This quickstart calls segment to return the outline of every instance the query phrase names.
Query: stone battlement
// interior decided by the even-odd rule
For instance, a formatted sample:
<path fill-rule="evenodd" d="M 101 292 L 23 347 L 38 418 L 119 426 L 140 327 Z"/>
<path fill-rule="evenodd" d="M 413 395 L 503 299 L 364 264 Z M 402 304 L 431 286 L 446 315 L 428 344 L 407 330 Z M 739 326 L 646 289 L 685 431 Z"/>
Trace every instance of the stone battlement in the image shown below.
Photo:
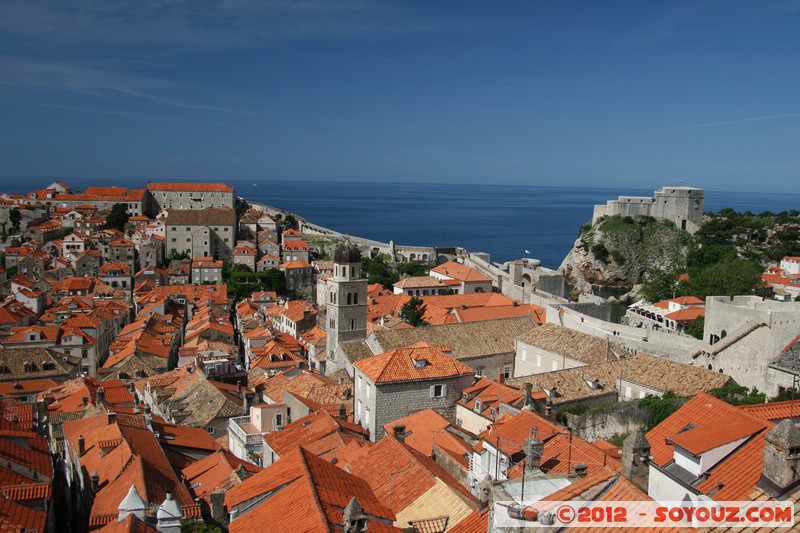
<path fill-rule="evenodd" d="M 694 234 L 702 223 L 704 209 L 704 190 L 692 187 L 672 186 L 656 190 L 653 197 L 621 196 L 616 200 L 610 200 L 604 205 L 594 205 L 592 224 L 596 224 L 601 217 L 620 216 L 650 216 L 662 221 L 672 221 L 678 227 Z"/>

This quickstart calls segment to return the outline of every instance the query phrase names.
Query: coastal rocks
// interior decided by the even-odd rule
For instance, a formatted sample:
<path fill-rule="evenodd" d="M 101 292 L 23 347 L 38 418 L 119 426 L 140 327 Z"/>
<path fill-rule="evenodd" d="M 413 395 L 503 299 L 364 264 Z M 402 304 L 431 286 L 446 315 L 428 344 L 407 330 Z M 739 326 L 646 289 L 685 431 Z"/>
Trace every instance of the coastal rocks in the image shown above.
<path fill-rule="evenodd" d="M 596 225 L 583 227 L 579 237 L 559 268 L 573 288 L 571 298 L 576 299 L 581 294 L 591 293 L 593 285 L 633 290 L 619 297 L 620 302 L 634 301 L 638 296 L 641 289 L 633 287 L 641 283 L 646 272 L 650 269 L 672 270 L 684 263 L 692 238 L 687 232 L 677 229 L 674 224 L 657 221 L 651 217 L 610 217 L 599 220 Z"/>

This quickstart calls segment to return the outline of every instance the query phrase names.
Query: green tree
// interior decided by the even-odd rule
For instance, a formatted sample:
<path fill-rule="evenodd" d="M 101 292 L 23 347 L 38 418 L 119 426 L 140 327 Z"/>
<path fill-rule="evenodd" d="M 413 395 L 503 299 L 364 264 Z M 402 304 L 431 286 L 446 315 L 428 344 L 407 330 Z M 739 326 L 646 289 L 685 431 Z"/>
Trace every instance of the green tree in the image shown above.
<path fill-rule="evenodd" d="M 646 272 L 641 293 L 643 298 L 650 302 L 657 302 L 677 296 L 678 282 L 676 273 L 667 271 L 657 268 L 652 268 Z"/>
<path fill-rule="evenodd" d="M 296 217 L 291 214 L 288 214 L 283 220 L 283 225 L 285 229 L 297 229 L 298 227 L 298 222 L 296 218 Z"/>
<path fill-rule="evenodd" d="M 662 396 L 648 395 L 639 400 L 639 406 L 645 409 L 649 412 L 649 416 L 647 426 L 647 432 L 656 426 L 676 411 L 685 402 L 685 398 L 677 397 L 673 391 L 668 391 Z"/>
<path fill-rule="evenodd" d="M 19 208 L 15 207 L 9 212 L 9 220 L 11 224 L 12 233 L 18 232 L 20 228 L 21 219 L 22 217 Z"/>
<path fill-rule="evenodd" d="M 403 263 L 397 267 L 398 272 L 401 276 L 405 275 L 410 276 L 427 276 L 432 266 L 431 263 L 425 263 Z"/>
<path fill-rule="evenodd" d="M 367 279 L 369 283 L 378 283 L 387 288 L 391 288 L 399 279 L 399 275 L 394 271 L 384 255 L 379 254 L 372 258 L 362 257 L 362 273 Z"/>
<path fill-rule="evenodd" d="M 761 284 L 761 267 L 755 262 L 738 258 L 733 260 L 716 263 L 705 268 L 691 277 L 688 284 L 692 295 L 704 299 L 708 296 L 720 295 L 722 296 L 749 295 Z"/>
<path fill-rule="evenodd" d="M 427 325 L 429 324 L 422 319 L 426 310 L 426 307 L 421 298 L 413 297 L 401 307 L 400 318 L 407 322 L 409 324 L 414 327 Z"/>
<path fill-rule="evenodd" d="M 127 205 L 123 203 L 117 203 L 112 206 L 111 212 L 106 218 L 106 228 L 112 228 L 124 232 L 126 223 L 128 222 L 129 218 L 127 211 Z"/>
<path fill-rule="evenodd" d="M 746 387 L 738 385 L 729 385 L 727 386 L 713 389 L 709 391 L 711 395 L 735 406 L 740 405 L 746 405 L 766 403 L 766 393 L 761 393 L 755 388 L 749 389 Z"/>
<path fill-rule="evenodd" d="M 133 236 L 136 231 L 136 225 L 132 222 L 130 220 L 125 223 L 124 228 L 125 235 L 129 238 Z"/>
<path fill-rule="evenodd" d="M 698 339 L 702 340 L 704 333 L 704 316 L 700 316 L 693 321 L 689 325 L 686 330 L 686 333 Z"/>
<path fill-rule="evenodd" d="M 173 249 L 172 249 L 170 253 L 169 258 L 171 261 L 173 260 L 177 261 L 189 259 L 188 253 L 184 251 L 185 252 L 177 252 L 177 250 Z"/>
<path fill-rule="evenodd" d="M 693 249 L 687 256 L 687 269 L 690 275 L 696 274 L 705 268 L 723 261 L 731 261 L 737 259 L 738 255 L 735 246 L 728 244 L 714 244 Z"/>

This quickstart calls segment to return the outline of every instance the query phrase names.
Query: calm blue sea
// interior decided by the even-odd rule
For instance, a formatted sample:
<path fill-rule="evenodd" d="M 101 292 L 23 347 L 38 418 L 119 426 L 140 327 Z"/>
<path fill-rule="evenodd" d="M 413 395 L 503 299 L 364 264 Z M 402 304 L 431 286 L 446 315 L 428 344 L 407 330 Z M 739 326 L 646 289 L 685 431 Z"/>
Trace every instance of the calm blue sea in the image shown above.
<path fill-rule="evenodd" d="M 346 233 L 385 242 L 392 240 L 397 244 L 447 247 L 461 246 L 471 251 L 488 252 L 495 261 L 502 262 L 522 257 L 539 258 L 544 266 L 557 268 L 574 243 L 580 227 L 591 219 L 594 205 L 622 195 L 652 195 L 653 191 L 643 189 L 579 188 L 531 186 L 337 182 L 323 181 L 228 181 L 242 197 L 297 213 L 315 223 Z M 762 212 L 800 209 L 800 195 L 776 193 L 753 193 L 706 191 L 705 211 L 715 211 L 727 207 L 740 211 Z M 48 185 L 52 180 L 4 180 L 0 184 L 0 191 L 19 193 Z M 137 188 L 145 184 L 141 181 L 65 179 L 73 188 L 81 189 L 89 185 L 119 185 Z"/>

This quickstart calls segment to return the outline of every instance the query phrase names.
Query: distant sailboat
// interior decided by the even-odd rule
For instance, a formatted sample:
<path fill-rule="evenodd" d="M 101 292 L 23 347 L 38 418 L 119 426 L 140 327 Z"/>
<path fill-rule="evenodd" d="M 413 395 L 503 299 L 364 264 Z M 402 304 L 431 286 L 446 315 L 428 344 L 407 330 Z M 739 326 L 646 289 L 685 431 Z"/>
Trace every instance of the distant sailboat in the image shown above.
<path fill-rule="evenodd" d="M 526 254 L 530 254 L 531 253 L 530 251 L 526 249 L 525 252 Z"/>

